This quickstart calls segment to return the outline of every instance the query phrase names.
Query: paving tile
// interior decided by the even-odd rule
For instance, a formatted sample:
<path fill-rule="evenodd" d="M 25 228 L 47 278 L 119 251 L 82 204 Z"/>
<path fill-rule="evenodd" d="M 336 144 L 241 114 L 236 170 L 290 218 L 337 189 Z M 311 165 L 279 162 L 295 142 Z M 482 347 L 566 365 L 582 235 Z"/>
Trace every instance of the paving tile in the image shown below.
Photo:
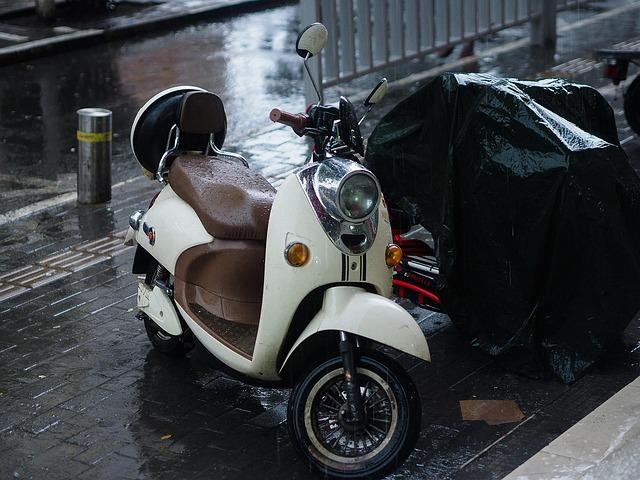
<path fill-rule="evenodd" d="M 46 450 L 36 452 L 25 465 L 27 472 L 32 473 L 35 478 L 68 478 L 73 477 L 87 470 L 87 466 L 73 460 L 73 456 L 78 454 L 84 449 L 75 445 L 71 445 L 63 442 L 53 446 Z"/>
<path fill-rule="evenodd" d="M 272 428 L 277 426 L 281 424 L 286 421 L 287 415 L 287 403 L 283 403 L 256 416 L 251 419 L 248 423 L 261 427 L 266 428 Z"/>
<path fill-rule="evenodd" d="M 32 434 L 37 435 L 55 426 L 73 414 L 74 413 L 57 407 L 41 413 L 40 413 L 33 418 L 27 420 L 20 424 L 20 428 Z"/>
<path fill-rule="evenodd" d="M 98 387 L 76 396 L 65 402 L 60 404 L 60 407 L 78 413 L 82 412 L 89 408 L 100 408 L 99 404 L 107 399 L 113 394 L 112 392 Z"/>
<path fill-rule="evenodd" d="M 80 474 L 76 477 L 80 479 L 95 480 L 96 478 L 131 479 L 135 480 L 139 478 L 139 471 L 140 467 L 138 462 L 130 458 L 112 452 L 91 465 L 92 466 Z"/>
<path fill-rule="evenodd" d="M 10 299 L 19 295 L 27 291 L 28 289 L 27 287 L 15 285 L 7 284 L 0 283 L 0 303 Z"/>
<path fill-rule="evenodd" d="M 571 478 L 580 478 L 584 472 L 595 465 L 591 462 L 587 462 L 573 458 L 553 454 L 543 451 L 536 455 L 519 468 L 509 474 L 504 480 L 522 480 L 534 477 L 547 478 L 558 477 L 570 479 Z"/>
<path fill-rule="evenodd" d="M 4 412 L 0 413 L 0 435 L 4 432 L 12 430 L 17 428 L 23 422 L 29 418 L 29 415 L 25 413 L 14 411 Z"/>

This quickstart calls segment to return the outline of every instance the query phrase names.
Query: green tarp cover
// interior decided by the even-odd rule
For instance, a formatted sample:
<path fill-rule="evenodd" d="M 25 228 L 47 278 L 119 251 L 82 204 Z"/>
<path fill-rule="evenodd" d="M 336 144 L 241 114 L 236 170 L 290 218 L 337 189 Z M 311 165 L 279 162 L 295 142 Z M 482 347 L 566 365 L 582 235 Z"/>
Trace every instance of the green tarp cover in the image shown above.
<path fill-rule="evenodd" d="M 409 212 L 434 235 L 440 270 L 438 286 L 444 308 L 456 326 L 471 337 L 473 344 L 494 355 L 517 351 L 546 362 L 563 381 L 572 382 L 615 341 L 640 309 L 640 182 L 618 141 L 613 111 L 603 97 L 593 88 L 557 80 L 529 82 L 477 74 L 447 74 L 437 78 L 398 105 L 380 121 L 369 140 L 366 163 L 378 177 L 387 200 Z"/>

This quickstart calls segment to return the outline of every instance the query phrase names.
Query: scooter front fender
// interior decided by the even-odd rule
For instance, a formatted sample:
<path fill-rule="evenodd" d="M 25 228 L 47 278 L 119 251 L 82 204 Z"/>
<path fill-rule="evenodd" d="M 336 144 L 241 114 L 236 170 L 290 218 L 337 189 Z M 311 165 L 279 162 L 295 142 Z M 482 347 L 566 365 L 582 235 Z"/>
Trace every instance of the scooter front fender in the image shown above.
<path fill-rule="evenodd" d="M 343 331 L 370 339 L 426 361 L 430 361 L 430 354 L 427 342 L 423 333 L 411 315 L 394 302 L 380 295 L 369 293 L 360 288 L 354 287 L 339 286 L 330 288 L 324 294 L 323 306 L 307 326 L 288 353 L 281 370 L 285 367 L 293 352 L 301 346 L 308 338 L 322 331 Z"/>

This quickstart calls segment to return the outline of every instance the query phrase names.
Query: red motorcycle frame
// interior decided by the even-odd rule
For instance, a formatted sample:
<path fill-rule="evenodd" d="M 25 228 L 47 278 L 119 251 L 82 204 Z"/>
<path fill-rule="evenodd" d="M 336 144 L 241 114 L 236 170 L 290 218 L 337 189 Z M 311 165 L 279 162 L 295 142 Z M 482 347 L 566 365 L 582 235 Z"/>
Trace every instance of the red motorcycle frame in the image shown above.
<path fill-rule="evenodd" d="M 407 233 L 411 230 L 412 224 L 410 216 L 400 209 L 390 207 L 389 211 L 394 243 L 400 246 L 403 252 L 403 260 L 395 267 L 393 279 L 393 291 L 399 298 L 407 298 L 423 308 L 438 312 L 442 311 L 440 299 L 436 291 L 436 284 L 439 270 L 433 249 L 425 242 L 417 239 L 407 238 Z"/>
<path fill-rule="evenodd" d="M 602 49 L 594 52 L 594 56 L 604 61 L 604 69 L 603 76 L 611 80 L 614 85 L 618 85 L 626 80 L 628 76 L 629 64 L 640 65 L 640 50 L 636 49 L 632 50 L 614 49 Z M 623 105 L 625 116 L 630 127 L 638 135 L 640 135 L 640 75 L 637 75 L 624 92 L 624 101 Z"/>

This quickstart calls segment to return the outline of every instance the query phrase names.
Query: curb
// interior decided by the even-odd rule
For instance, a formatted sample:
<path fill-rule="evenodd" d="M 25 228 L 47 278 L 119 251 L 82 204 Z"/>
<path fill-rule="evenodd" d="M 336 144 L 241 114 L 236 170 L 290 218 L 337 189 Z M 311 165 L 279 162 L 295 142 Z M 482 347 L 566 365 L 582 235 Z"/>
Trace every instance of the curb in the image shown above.
<path fill-rule="evenodd" d="M 94 45 L 103 41 L 108 41 L 167 28 L 180 26 L 190 22 L 205 19 L 213 19 L 225 16 L 262 10 L 273 7 L 296 3 L 292 0 L 236 0 L 220 5 L 212 5 L 193 8 L 184 12 L 170 12 L 159 14 L 155 17 L 151 13 L 148 18 L 134 19 L 127 23 L 107 29 L 86 29 L 43 39 L 35 40 L 0 48 L 0 66 L 8 65 L 35 58 L 64 51 L 82 46 Z"/>

